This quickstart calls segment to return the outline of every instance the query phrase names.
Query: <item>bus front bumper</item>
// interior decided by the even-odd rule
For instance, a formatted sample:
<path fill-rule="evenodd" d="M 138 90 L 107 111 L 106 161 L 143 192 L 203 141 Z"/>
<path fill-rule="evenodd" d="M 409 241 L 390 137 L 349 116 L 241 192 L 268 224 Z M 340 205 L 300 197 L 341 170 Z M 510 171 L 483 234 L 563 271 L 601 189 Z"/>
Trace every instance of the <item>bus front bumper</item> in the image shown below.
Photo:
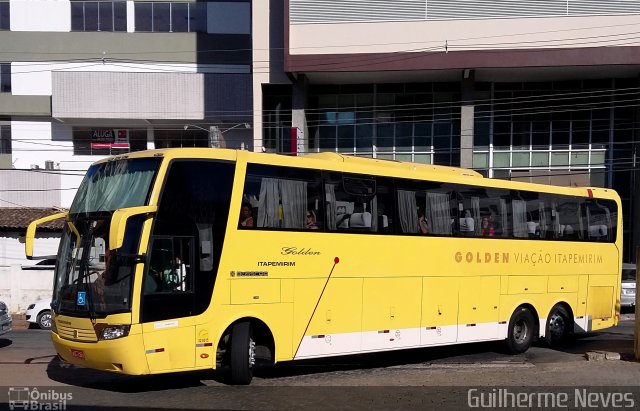
<path fill-rule="evenodd" d="M 56 351 L 62 359 L 71 364 L 104 371 L 115 372 L 130 375 L 139 375 L 150 374 L 146 359 L 142 334 L 135 334 L 122 338 L 108 341 L 102 340 L 95 342 L 80 342 L 61 338 L 58 334 L 52 331 L 51 336 L 54 347 Z"/>

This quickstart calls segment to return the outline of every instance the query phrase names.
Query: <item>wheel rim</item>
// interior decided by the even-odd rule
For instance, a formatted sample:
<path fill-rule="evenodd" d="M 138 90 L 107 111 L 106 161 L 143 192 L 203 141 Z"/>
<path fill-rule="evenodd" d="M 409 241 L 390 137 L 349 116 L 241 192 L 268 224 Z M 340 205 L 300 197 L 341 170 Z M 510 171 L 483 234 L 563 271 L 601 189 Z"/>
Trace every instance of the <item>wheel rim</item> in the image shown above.
<path fill-rule="evenodd" d="M 40 325 L 45 328 L 51 328 L 52 323 L 51 314 L 45 314 L 41 317 L 40 321 Z"/>
<path fill-rule="evenodd" d="M 550 317 L 549 322 L 549 333 L 553 340 L 558 340 L 562 338 L 565 332 L 566 325 L 565 320 L 563 316 L 556 312 Z"/>
<path fill-rule="evenodd" d="M 529 334 L 529 326 L 526 320 L 522 319 L 514 324 L 513 332 L 513 336 L 516 343 L 521 344 L 525 342 L 528 338 Z"/>

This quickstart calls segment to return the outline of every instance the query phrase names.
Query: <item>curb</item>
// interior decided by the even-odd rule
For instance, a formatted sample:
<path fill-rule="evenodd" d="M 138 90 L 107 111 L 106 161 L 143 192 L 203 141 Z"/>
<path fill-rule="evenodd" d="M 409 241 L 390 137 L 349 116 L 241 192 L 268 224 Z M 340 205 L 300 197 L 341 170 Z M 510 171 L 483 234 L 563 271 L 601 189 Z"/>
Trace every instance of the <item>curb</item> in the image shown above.
<path fill-rule="evenodd" d="M 619 360 L 628 361 L 634 361 L 636 356 L 632 353 L 622 353 L 607 351 L 590 351 L 585 354 L 587 361 L 615 361 Z"/>

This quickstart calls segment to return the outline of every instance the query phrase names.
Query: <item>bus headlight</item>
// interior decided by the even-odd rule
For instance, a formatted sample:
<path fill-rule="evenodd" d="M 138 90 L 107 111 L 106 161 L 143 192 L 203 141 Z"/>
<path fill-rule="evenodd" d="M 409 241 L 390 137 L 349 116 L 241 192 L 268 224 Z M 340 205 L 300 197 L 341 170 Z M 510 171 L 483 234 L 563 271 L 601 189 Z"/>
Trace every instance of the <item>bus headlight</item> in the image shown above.
<path fill-rule="evenodd" d="M 130 329 L 130 325 L 117 325 L 113 326 L 108 326 L 103 329 L 99 336 L 100 340 L 111 340 L 126 337 L 129 333 Z"/>

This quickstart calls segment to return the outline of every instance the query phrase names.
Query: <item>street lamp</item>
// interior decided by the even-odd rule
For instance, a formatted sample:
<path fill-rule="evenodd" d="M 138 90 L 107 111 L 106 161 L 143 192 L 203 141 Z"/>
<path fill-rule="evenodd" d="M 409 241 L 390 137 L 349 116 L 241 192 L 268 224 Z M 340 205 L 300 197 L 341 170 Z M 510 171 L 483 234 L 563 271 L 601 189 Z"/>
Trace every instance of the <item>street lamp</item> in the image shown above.
<path fill-rule="evenodd" d="M 252 126 L 248 123 L 240 123 L 233 126 L 222 131 L 221 133 L 224 133 L 228 131 L 236 128 L 242 126 L 246 129 L 250 129 L 251 127 Z"/>
<path fill-rule="evenodd" d="M 217 126 L 211 126 L 207 129 L 197 125 L 190 124 L 186 124 L 182 127 L 186 130 L 190 127 L 209 132 L 209 147 L 216 148 L 221 148 L 220 140 L 221 134 Z"/>
<path fill-rule="evenodd" d="M 228 131 L 238 127 L 243 126 L 247 129 L 251 128 L 251 125 L 248 123 L 238 123 L 231 127 L 221 131 L 219 127 L 214 125 L 210 126 L 208 130 L 200 126 L 191 124 L 186 124 L 182 127 L 186 130 L 190 127 L 196 128 L 205 131 L 209 132 L 209 147 L 216 148 L 220 148 L 225 146 L 224 141 L 222 134 L 226 133 Z"/>

